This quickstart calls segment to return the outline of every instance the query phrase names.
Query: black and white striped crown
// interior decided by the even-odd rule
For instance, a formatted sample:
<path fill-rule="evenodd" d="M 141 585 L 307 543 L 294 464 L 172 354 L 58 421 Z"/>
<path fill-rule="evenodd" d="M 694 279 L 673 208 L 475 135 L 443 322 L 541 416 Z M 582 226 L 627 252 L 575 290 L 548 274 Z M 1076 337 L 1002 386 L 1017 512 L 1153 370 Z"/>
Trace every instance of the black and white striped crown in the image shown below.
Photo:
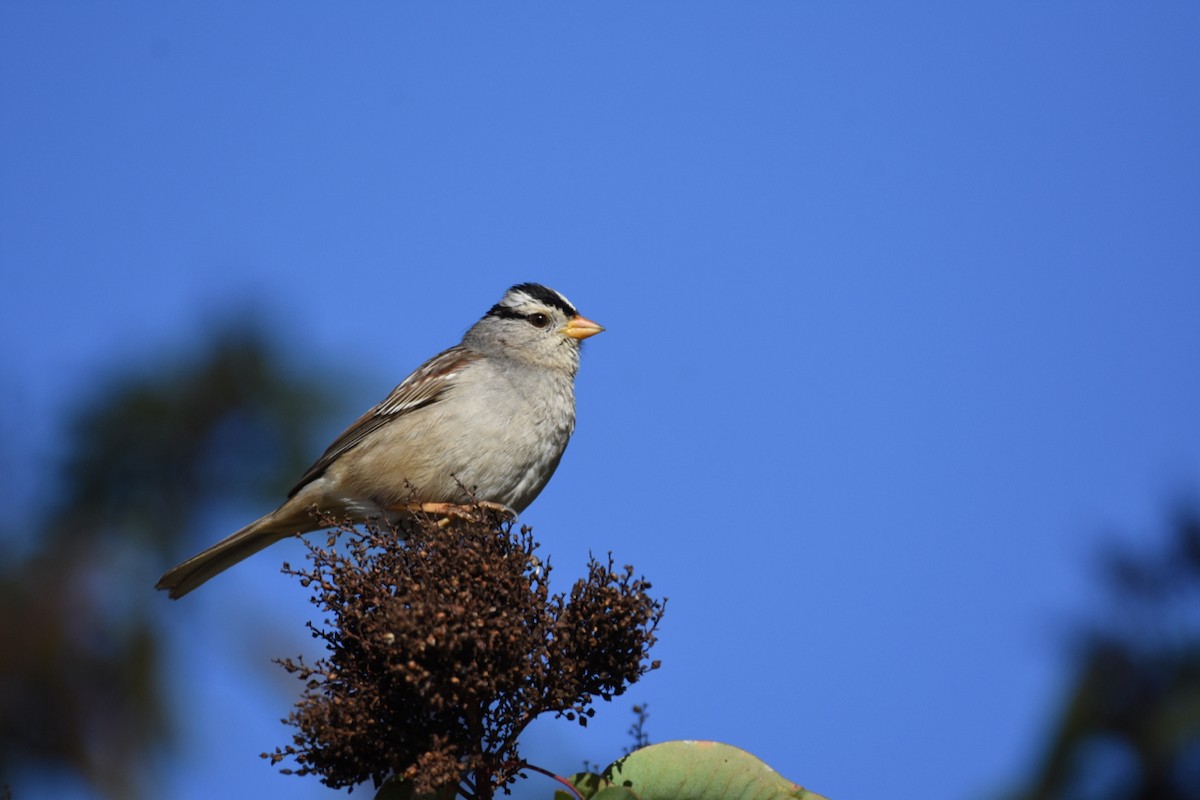
<path fill-rule="evenodd" d="M 501 300 L 488 312 L 488 316 L 507 318 L 522 318 L 531 312 L 534 307 L 546 307 L 558 309 L 569 318 L 579 315 L 576 309 L 561 293 L 537 283 L 521 283 L 510 288 Z"/>

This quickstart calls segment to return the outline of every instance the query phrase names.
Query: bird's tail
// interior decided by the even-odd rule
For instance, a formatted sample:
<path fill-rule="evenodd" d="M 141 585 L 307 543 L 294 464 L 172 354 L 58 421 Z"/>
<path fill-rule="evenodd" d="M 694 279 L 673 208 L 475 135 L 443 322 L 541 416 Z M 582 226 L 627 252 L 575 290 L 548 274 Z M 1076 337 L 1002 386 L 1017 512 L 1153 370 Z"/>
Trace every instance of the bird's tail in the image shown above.
<path fill-rule="evenodd" d="M 255 521 L 209 548 L 168 570 L 156 584 L 156 589 L 168 591 L 171 598 L 176 599 L 190 592 L 218 574 L 274 543 L 295 534 L 312 529 L 311 521 L 307 525 L 286 514 L 282 508 Z"/>

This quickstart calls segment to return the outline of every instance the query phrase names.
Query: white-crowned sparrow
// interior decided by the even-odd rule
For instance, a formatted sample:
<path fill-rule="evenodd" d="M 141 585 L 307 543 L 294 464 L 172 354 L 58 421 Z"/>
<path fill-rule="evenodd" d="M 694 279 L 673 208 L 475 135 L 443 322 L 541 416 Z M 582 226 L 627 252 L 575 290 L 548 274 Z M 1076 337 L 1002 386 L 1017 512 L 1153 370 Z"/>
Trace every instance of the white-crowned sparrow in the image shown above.
<path fill-rule="evenodd" d="M 579 366 L 580 342 L 604 329 L 581 315 L 560 293 L 533 282 L 513 286 L 486 315 L 466 332 L 461 343 L 428 360 L 339 436 L 303 476 L 281 507 L 165 573 L 156 585 L 176 599 L 254 553 L 288 536 L 319 529 L 311 509 L 348 516 L 355 520 L 392 518 L 417 504 L 434 505 L 486 501 L 520 512 L 536 498 L 558 466 L 575 424 L 573 380 Z"/>

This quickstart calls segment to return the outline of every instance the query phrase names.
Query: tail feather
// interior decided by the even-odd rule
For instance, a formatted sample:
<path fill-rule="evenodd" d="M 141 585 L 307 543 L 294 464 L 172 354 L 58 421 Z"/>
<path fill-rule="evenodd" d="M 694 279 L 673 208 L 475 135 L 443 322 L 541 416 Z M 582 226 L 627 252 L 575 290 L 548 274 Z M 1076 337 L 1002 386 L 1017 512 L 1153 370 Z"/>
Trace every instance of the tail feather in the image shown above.
<path fill-rule="evenodd" d="M 274 543 L 295 534 L 304 532 L 312 526 L 297 525 L 295 520 L 279 519 L 282 509 L 263 517 L 229 536 L 216 544 L 167 571 L 156 584 L 156 589 L 168 591 L 171 598 L 176 599 L 190 592 L 218 574 Z"/>

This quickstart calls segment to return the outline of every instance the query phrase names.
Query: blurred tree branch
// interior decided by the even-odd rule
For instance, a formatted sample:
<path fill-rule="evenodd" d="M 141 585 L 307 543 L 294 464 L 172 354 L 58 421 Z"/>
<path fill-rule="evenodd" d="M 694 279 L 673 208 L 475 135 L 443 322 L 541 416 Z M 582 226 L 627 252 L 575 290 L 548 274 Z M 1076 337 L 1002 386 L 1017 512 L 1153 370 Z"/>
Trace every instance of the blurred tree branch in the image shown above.
<path fill-rule="evenodd" d="M 1194 510 L 1178 513 L 1169 539 L 1160 551 L 1136 552 L 1127 548 L 1110 547 L 1104 558 L 1106 582 L 1113 596 L 1113 608 L 1103 622 L 1090 626 L 1077 643 L 1075 682 L 1053 731 L 1040 766 L 1023 790 L 1012 795 L 1013 800 L 1056 800 L 1066 798 L 1104 798 L 1114 800 L 1181 800 L 1200 797 L 1200 518 Z"/>
<path fill-rule="evenodd" d="M 182 548 L 172 545 L 217 499 L 280 491 L 286 476 L 300 473 L 311 455 L 311 427 L 334 403 L 324 383 L 291 375 L 261 332 L 237 326 L 226 328 L 194 359 L 170 359 L 149 370 L 117 376 L 107 387 L 96 387 L 69 427 L 70 448 L 52 503 L 33 530 L 19 532 L 33 539 L 26 558 L 0 566 L 0 672 L 0 771 L 6 782 L 27 771 L 73 772 L 105 796 L 127 798 L 140 795 L 139 772 L 170 732 L 159 682 L 159 639 L 150 609 L 156 573 Z"/>

